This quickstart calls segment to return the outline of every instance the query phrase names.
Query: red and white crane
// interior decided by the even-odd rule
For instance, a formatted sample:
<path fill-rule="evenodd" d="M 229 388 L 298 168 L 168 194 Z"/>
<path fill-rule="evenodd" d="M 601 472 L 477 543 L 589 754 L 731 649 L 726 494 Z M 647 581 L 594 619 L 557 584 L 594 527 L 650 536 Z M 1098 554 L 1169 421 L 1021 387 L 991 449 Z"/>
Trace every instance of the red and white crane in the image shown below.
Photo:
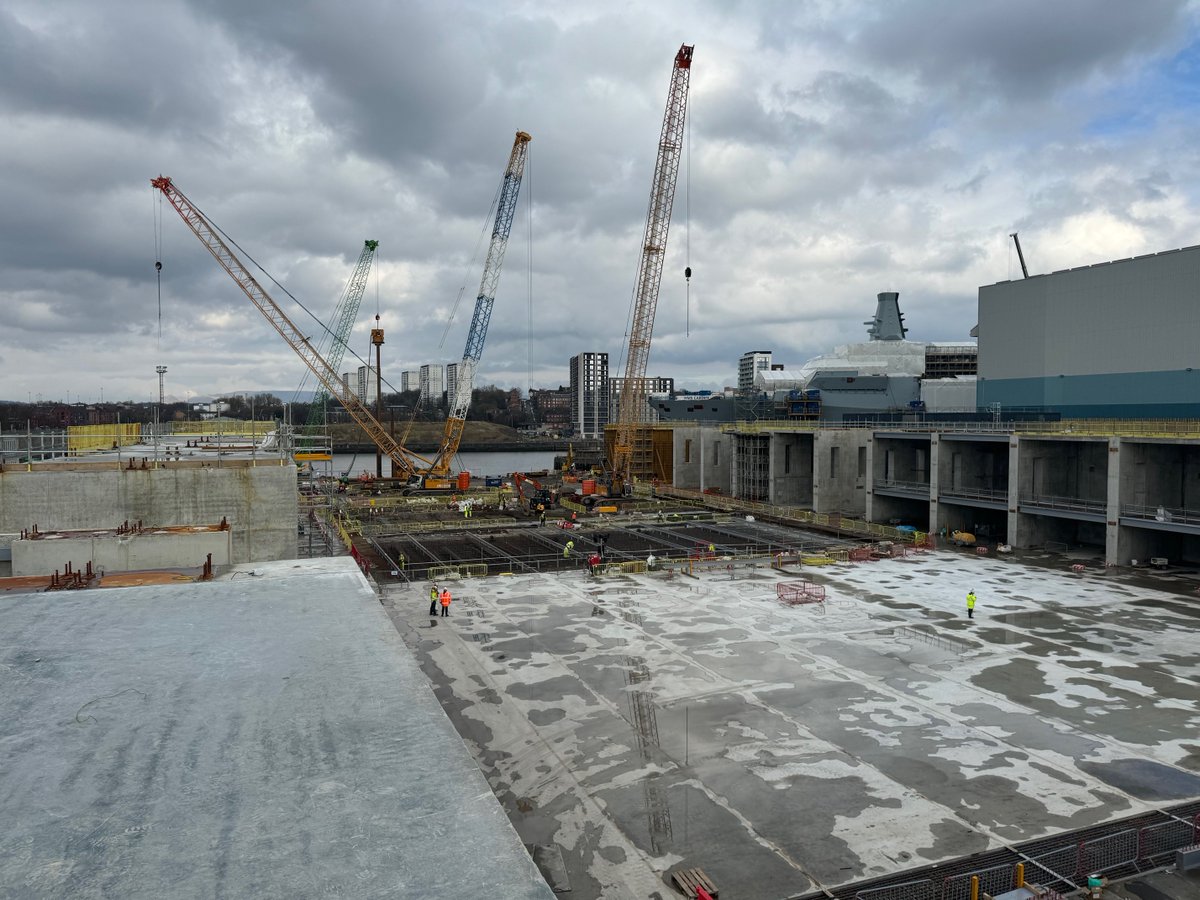
<path fill-rule="evenodd" d="M 693 46 L 682 45 L 675 57 L 651 190 L 647 219 L 643 240 L 624 374 L 621 382 L 615 441 L 610 463 L 614 488 L 630 482 L 634 467 L 635 448 L 639 457 L 637 469 L 645 473 L 649 457 L 645 427 L 648 422 L 646 374 L 675 191 L 682 152 Z"/>

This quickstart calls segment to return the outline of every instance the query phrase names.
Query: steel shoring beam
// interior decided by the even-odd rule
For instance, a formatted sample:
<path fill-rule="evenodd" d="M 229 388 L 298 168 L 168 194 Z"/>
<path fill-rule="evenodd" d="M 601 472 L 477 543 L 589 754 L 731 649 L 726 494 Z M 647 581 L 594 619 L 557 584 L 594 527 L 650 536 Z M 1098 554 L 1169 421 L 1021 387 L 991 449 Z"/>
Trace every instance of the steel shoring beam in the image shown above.
<path fill-rule="evenodd" d="M 564 545 L 544 536 L 536 531 L 531 531 L 530 536 L 536 541 L 549 548 L 553 548 L 561 553 Z M 568 540 L 574 539 L 574 535 L 571 535 Z"/>
<path fill-rule="evenodd" d="M 505 560 L 509 563 L 510 567 L 519 567 L 530 572 L 537 572 L 538 570 L 528 565 L 522 560 L 508 553 L 474 533 L 468 533 L 467 536 L 469 540 L 473 541 L 485 549 L 497 555 L 497 559 Z"/>
<path fill-rule="evenodd" d="M 426 559 L 424 565 L 428 568 L 436 564 L 438 560 L 438 555 L 432 552 L 429 548 L 425 546 L 411 534 L 405 534 L 403 539 L 411 542 L 423 555 Z"/>
<path fill-rule="evenodd" d="M 400 566 L 383 548 L 376 538 L 372 537 L 368 539 L 375 551 L 390 565 L 390 571 L 399 573 L 399 577 L 406 582 L 410 581 L 404 567 Z"/>

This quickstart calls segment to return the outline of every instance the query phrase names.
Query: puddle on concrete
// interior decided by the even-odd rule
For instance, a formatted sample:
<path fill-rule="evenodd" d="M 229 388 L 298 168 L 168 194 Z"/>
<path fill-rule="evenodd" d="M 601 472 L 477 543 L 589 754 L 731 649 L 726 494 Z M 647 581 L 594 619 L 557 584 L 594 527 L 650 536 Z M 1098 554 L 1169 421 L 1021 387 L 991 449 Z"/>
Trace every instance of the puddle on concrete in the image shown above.
<path fill-rule="evenodd" d="M 1024 612 L 1010 613 L 990 616 L 994 620 L 1019 627 L 1032 628 L 1044 628 L 1061 626 L 1064 618 L 1057 612 L 1039 610 Z M 1017 599 L 1028 599 L 1026 598 L 1013 598 Z"/>
<path fill-rule="evenodd" d="M 1143 800 L 1180 800 L 1200 796 L 1200 776 L 1149 760 L 1132 758 L 1124 758 L 1105 763 L 1083 761 L 1079 763 L 1079 768 L 1110 785 Z"/>

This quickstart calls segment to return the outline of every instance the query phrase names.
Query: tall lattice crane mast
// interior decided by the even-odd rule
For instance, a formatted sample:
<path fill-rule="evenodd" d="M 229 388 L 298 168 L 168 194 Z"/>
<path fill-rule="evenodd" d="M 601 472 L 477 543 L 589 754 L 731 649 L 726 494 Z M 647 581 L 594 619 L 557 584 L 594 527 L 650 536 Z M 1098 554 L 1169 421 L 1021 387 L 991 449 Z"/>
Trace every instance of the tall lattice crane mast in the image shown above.
<path fill-rule="evenodd" d="M 363 295 L 367 286 L 369 273 L 378 244 L 376 240 L 366 240 L 355 268 L 335 309 L 331 345 L 324 355 L 329 365 L 335 372 L 339 371 L 346 346 L 357 317 Z M 312 433 L 325 424 L 325 409 L 332 396 L 322 388 L 316 395 L 310 408 L 305 430 Z"/>
<path fill-rule="evenodd" d="M 301 358 L 327 391 L 341 403 L 377 446 L 391 459 L 393 477 L 406 479 L 427 464 L 427 460 L 412 453 L 395 441 L 373 415 L 343 383 L 338 373 L 312 346 L 310 342 L 291 321 L 219 235 L 216 229 L 185 195 L 175 187 L 169 177 L 160 176 L 151 180 L 152 187 L 160 190 L 192 231 L 270 323 Z"/>
<path fill-rule="evenodd" d="M 457 370 L 453 407 L 449 412 L 441 445 L 429 472 L 436 476 L 447 475 L 464 431 L 466 415 L 470 406 L 475 376 L 485 341 L 506 249 L 511 229 L 531 136 L 518 130 L 512 147 L 501 185 L 490 244 L 463 356 Z"/>
<path fill-rule="evenodd" d="M 644 233 L 624 375 L 621 385 L 612 467 L 613 483 L 619 485 L 630 480 L 634 451 L 634 438 L 646 423 L 646 374 L 673 202 L 682 150 L 693 46 L 682 45 L 675 57 L 651 190 L 646 227 Z"/>

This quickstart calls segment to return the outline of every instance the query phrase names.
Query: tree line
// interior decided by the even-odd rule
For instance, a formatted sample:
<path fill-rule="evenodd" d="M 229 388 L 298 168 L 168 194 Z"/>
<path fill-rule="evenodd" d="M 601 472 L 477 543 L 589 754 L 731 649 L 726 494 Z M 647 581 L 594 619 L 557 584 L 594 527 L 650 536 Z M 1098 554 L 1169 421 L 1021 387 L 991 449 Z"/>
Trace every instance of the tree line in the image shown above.
<path fill-rule="evenodd" d="M 193 420 L 214 415 L 198 411 L 213 404 L 178 401 L 166 403 L 159 409 L 157 403 L 126 401 L 98 403 L 81 403 L 0 401 L 0 427 L 3 431 L 54 430 L 73 425 L 97 425 L 138 422 L 145 423 Z M 288 421 L 295 426 L 307 423 L 312 404 L 308 402 L 291 402 L 269 392 L 250 394 L 233 394 L 217 398 L 223 419 Z M 530 405 L 522 400 L 520 390 L 487 385 L 473 390 L 467 419 L 515 427 L 536 424 Z M 443 421 L 446 417 L 445 396 L 436 404 L 420 404 L 418 390 L 383 394 L 381 419 L 385 422 L 414 420 L 429 422 Z M 349 416 L 334 399 L 329 405 L 327 415 L 329 422 L 349 421 Z M 375 412 L 373 402 L 367 407 Z"/>

